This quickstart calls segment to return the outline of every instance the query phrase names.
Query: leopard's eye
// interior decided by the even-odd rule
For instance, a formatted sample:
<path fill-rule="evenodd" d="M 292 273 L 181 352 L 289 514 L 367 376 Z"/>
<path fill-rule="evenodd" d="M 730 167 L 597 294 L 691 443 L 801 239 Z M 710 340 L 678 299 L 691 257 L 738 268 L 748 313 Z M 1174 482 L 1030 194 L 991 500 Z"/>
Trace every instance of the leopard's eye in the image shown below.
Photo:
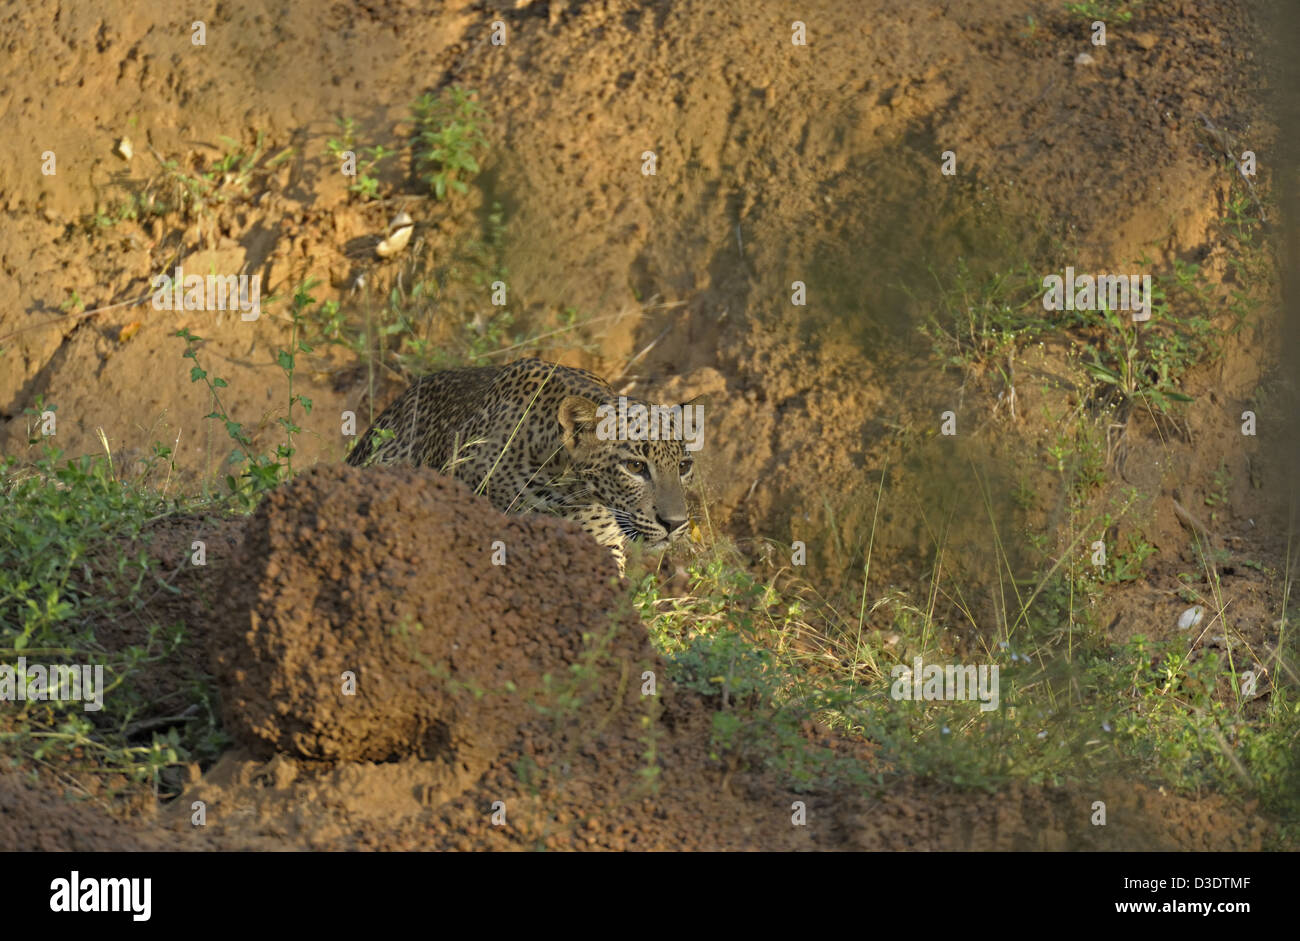
<path fill-rule="evenodd" d="M 636 460 L 625 460 L 623 463 L 624 468 L 631 473 L 638 475 L 644 475 L 647 469 L 647 465 L 644 461 Z"/>
<path fill-rule="evenodd" d="M 690 473 L 693 467 L 693 461 L 690 459 L 683 459 L 679 465 L 679 474 L 683 477 Z"/>

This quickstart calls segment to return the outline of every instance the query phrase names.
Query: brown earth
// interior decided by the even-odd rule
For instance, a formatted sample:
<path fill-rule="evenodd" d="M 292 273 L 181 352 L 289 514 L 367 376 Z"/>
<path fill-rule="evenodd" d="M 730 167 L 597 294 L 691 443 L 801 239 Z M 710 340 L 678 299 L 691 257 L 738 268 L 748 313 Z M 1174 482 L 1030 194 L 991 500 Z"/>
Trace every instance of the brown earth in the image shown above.
<path fill-rule="evenodd" d="M 1050 256 L 1089 270 L 1117 270 L 1136 259 L 1200 261 L 1225 293 L 1235 287 L 1219 226 L 1229 187 L 1202 128 L 1206 120 L 1263 154 L 1275 140 L 1265 108 L 1260 6 L 1240 0 L 1152 0 L 1130 24 L 1109 23 L 1105 48 L 1057 2 L 862 0 L 847 23 L 842 4 L 806 3 L 809 46 L 790 45 L 790 15 L 783 4 L 624 0 L 515 10 L 471 2 L 222 4 L 203 47 L 190 44 L 192 16 L 169 5 L 66 2 L 14 6 L 1 12 L 0 269 L 12 287 L 0 301 L 0 454 L 27 454 L 28 407 L 57 403 L 57 443 L 71 454 L 98 452 L 101 427 L 120 466 L 175 442 L 179 483 L 190 489 L 224 470 L 225 447 L 172 333 L 183 326 L 205 337 L 202 354 L 229 383 L 222 401 L 269 448 L 287 397 L 274 352 L 287 343 L 282 304 L 255 321 L 134 306 L 159 270 L 262 273 L 267 291 L 284 296 L 307 274 L 355 315 L 357 273 L 386 288 L 401 268 L 354 250 L 406 207 L 430 253 L 444 255 L 493 200 L 507 209 L 511 309 L 537 325 L 570 305 L 591 319 L 548 355 L 669 401 L 710 393 L 710 523 L 762 559 L 761 543 L 808 542 L 810 577 L 830 583 L 860 563 L 881 479 L 891 491 L 874 538 L 872 590 L 913 583 L 930 569 L 935 515 L 952 514 L 951 564 L 982 578 L 990 556 L 988 517 L 968 466 L 983 468 L 1001 524 L 1055 531 L 1059 506 L 1047 500 L 1019 518 L 1004 505 L 1028 454 L 1042 454 L 1056 428 L 1046 413 L 1079 406 L 1077 351 L 1064 339 L 1028 351 L 1017 370 L 1063 377 L 1059 398 L 1020 382 L 1017 414 L 1000 407 L 995 376 L 945 374 L 926 362 L 912 331 L 959 256 L 979 268 Z M 406 643 L 437 664 L 463 643 L 466 677 L 497 690 L 503 664 L 534 662 L 529 682 L 573 659 L 576 626 L 601 622 L 620 597 L 600 579 L 603 561 L 560 523 L 492 518 L 445 482 L 408 475 L 378 496 L 336 468 L 304 475 L 332 494 L 328 502 L 289 486 L 244 525 L 198 518 L 165 522 L 150 544 L 184 591 L 157 599 L 158 614 L 204 625 L 230 730 L 241 743 L 155 821 L 128 827 L 104 818 L 100 845 L 279 845 L 299 847 L 597 846 L 798 848 L 1257 847 L 1264 824 L 1214 797 L 1193 801 L 1124 784 L 1111 798 L 1112 827 L 1084 826 L 1090 796 L 1027 788 L 992 801 L 918 782 L 870 799 L 809 795 L 810 827 L 791 832 L 789 795 L 766 778 L 731 774 L 707 760 L 708 708 L 666 693 L 659 797 L 631 798 L 642 759 L 634 676 L 593 746 L 581 721 L 568 739 L 509 702 L 433 696 Z M 1152 495 L 1134 514 L 1157 549 L 1148 580 L 1110 598 L 1115 636 L 1173 631 L 1178 572 L 1197 567 L 1190 536 L 1172 505 L 1205 506 L 1215 470 L 1230 469 L 1229 497 L 1211 525 L 1241 561 L 1225 578 L 1244 634 L 1262 650 L 1282 602 L 1289 473 L 1284 430 L 1242 446 L 1236 416 L 1261 402 L 1282 355 L 1274 323 L 1231 343 L 1221 364 L 1193 375 L 1184 435 L 1136 415 L 1118 448 L 1122 478 Z M 455 212 L 418 194 L 407 155 L 382 179 L 395 195 L 381 204 L 356 202 L 324 146 L 338 115 L 356 116 L 371 143 L 405 149 L 399 126 L 418 93 L 454 82 L 476 88 L 494 121 L 481 183 Z M 293 145 L 294 158 L 202 218 L 97 226 L 89 220 L 155 175 L 150 148 L 197 171 L 212 166 L 226 134 L 249 146 L 262 131 L 270 154 Z M 381 406 L 400 386 L 390 375 L 373 395 L 354 359 L 321 349 L 294 380 L 314 401 L 295 460 L 333 466 L 345 452 L 339 414 Z M 62 805 L 7 773 L 0 783 L 0 827 Z M 626 660 L 650 654 L 643 628 L 625 620 L 615 648 Z M 476 537 L 505 532 L 512 564 L 488 567 Z M 948 451 L 934 439 L 935 414 L 954 409 L 963 434 Z M 180 672 L 158 674 L 159 696 L 210 662 L 193 650 Z M 194 537 L 209 542 L 208 571 L 180 566 Z M 195 793 L 213 809 L 204 837 L 186 822 Z M 358 664 L 358 696 L 338 696 L 341 662 Z M 584 587 L 538 598 L 528 574 Z M 457 599 L 465 583 L 496 584 L 478 607 Z M 511 827 L 486 823 L 495 799 L 506 800 Z M 523 755 L 541 769 L 532 790 L 516 774 Z M 425 627 L 400 642 L 390 631 L 405 616 Z M 378 510 L 399 508 L 426 526 L 392 524 Z M 808 307 L 790 306 L 792 281 L 807 282 Z M 938 174 L 942 152 L 956 153 L 958 177 Z M 127 164 L 111 152 L 122 135 L 136 146 Z M 105 643 L 126 645 L 137 635 L 128 623 Z M 509 28 L 505 47 L 489 41 L 495 20 Z M 39 172 L 45 150 L 57 154 L 57 174 Z M 403 593 L 366 592 L 366 575 Z M 655 176 L 640 172 L 647 149 L 657 156 Z M 607 663 L 596 689 L 619 688 Z"/>
<path fill-rule="evenodd" d="M 230 383 L 222 401 L 268 445 L 283 410 L 282 378 L 273 351 L 284 343 L 281 313 L 243 324 L 236 318 L 120 307 L 93 316 L 58 311 L 74 290 L 88 310 L 147 295 L 150 276 L 182 260 L 189 270 L 265 273 L 265 290 L 286 296 L 303 275 L 321 276 L 347 299 L 356 265 L 348 244 L 361 234 L 381 233 L 393 207 L 352 203 L 324 148 L 336 115 L 351 115 L 401 148 L 388 130 L 428 82 L 476 86 L 492 111 L 495 148 L 483 174 L 487 199 L 507 205 L 511 306 L 523 312 L 573 306 L 594 316 L 595 354 L 567 356 L 622 384 L 656 386 L 678 376 L 718 395 L 713 453 L 728 474 L 717 475 L 715 517 L 741 533 L 784 535 L 810 512 L 810 529 L 825 529 L 818 490 L 846 495 L 878 464 L 889 427 L 924 411 L 927 382 L 908 381 L 897 335 L 916 321 L 916 291 L 960 254 L 988 258 L 992 239 L 1017 218 L 1050 220 L 1045 235 L 1065 242 L 1080 267 L 1205 255 L 1224 184 L 1197 131 L 1198 114 L 1240 133 L 1258 124 L 1252 25 L 1246 5 L 1177 2 L 1128 27 L 1112 25 L 1106 48 L 1089 43 L 1087 25 L 1049 2 L 863 3 L 863 33 L 839 28 L 835 4 L 813 4 L 805 15 L 814 39 L 797 48 L 778 4 L 608 3 L 582 5 L 549 22 L 541 6 L 499 14 L 510 30 L 507 46 L 491 46 L 492 8 L 449 2 L 439 14 L 396 2 L 366 8 L 306 3 L 276 19 L 285 46 L 256 47 L 268 21 L 257 4 L 233 4 L 205 47 L 192 47 L 187 16 L 159 3 L 108 16 L 100 6 L 39 4 L 7 12 L 8 86 L 37 81 L 29 70 L 38 47 L 54 87 L 0 108 L 12 133 L 0 142 L 0 201 L 9 211 L 0 267 L 16 288 L 0 303 L 0 445 L 7 454 L 26 447 L 27 419 L 22 413 L 41 394 L 58 403 L 58 442 L 72 453 L 98 451 L 97 427 L 128 458 L 176 441 L 182 471 L 216 470 L 202 419 L 210 407 L 171 334 L 183 326 L 209 339 L 203 350 Z M 252 203 L 217 206 L 214 216 L 183 231 L 126 221 L 99 235 L 80 222 L 154 168 L 144 142 L 191 164 L 210 162 L 227 136 L 265 132 L 269 150 L 298 147 L 292 162 L 262 181 Z M 306 462 L 341 457 L 337 415 L 367 403 L 357 372 L 324 361 L 306 387 L 314 401 L 299 457 Z M 406 197 L 437 253 L 458 221 Z M 126 167 L 111 151 L 118 137 L 133 134 L 142 154 Z M 809 307 L 797 319 L 788 303 L 792 280 L 809 284 Z M 64 168 L 45 176 L 30 141 L 41 140 Z M 938 174 L 940 151 L 958 154 L 959 177 Z M 657 175 L 642 176 L 641 152 L 654 149 Z M 1022 240 L 1034 230 L 1018 220 L 1009 235 Z M 631 374 L 629 360 L 662 334 Z M 680 307 L 640 310 L 647 298 Z"/>

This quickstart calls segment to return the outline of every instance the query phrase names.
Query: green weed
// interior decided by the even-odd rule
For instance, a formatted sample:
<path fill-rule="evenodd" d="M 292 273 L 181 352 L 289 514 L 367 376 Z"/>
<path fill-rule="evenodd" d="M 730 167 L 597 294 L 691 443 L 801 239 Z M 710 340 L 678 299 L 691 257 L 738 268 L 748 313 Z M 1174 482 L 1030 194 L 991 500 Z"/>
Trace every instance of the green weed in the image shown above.
<path fill-rule="evenodd" d="M 396 155 L 397 151 L 386 149 L 382 143 L 358 150 L 356 139 L 356 125 L 354 119 L 341 117 L 336 119 L 341 136 L 327 140 L 326 147 L 331 156 L 340 161 L 345 153 L 351 152 L 356 157 L 355 177 L 348 190 L 365 201 L 378 199 L 380 182 L 377 173 L 382 165 Z"/>
<path fill-rule="evenodd" d="M 416 171 L 438 199 L 445 199 L 448 189 L 464 194 L 467 190 L 465 179 L 476 175 L 481 171 L 475 153 L 486 149 L 488 145 L 482 127 L 486 120 L 486 112 L 472 96 L 476 93 L 454 85 L 443 94 L 426 93 L 412 107 L 415 124 L 412 146 Z"/>
<path fill-rule="evenodd" d="M 187 694 L 194 706 L 174 721 L 139 721 L 158 706 L 139 688 L 138 680 L 152 669 L 187 670 L 174 656 L 188 641 L 184 626 L 149 620 L 145 606 L 159 593 L 177 591 L 143 548 L 141 540 L 148 524 L 184 506 L 143 487 L 123 484 L 113 475 L 111 459 L 88 456 L 64 462 L 60 451 L 47 446 L 37 461 L 25 466 L 12 456 L 0 464 L 0 659 L 12 666 L 19 657 L 45 665 L 91 665 L 103 667 L 102 710 L 88 712 L 78 700 L 30 700 L 7 704 L 0 737 L 11 764 L 125 775 L 128 780 L 164 786 L 164 769 L 181 762 L 214 755 L 224 742 L 217 726 L 214 699 L 204 677 L 192 676 Z M 140 642 L 111 651 L 98 640 L 97 631 L 108 625 L 139 624 Z"/>
<path fill-rule="evenodd" d="M 1092 21 L 1099 20 L 1111 22 L 1126 23 L 1132 19 L 1134 12 L 1143 5 L 1144 0 L 1083 0 L 1083 2 L 1068 2 L 1063 5 L 1066 12 Z"/>

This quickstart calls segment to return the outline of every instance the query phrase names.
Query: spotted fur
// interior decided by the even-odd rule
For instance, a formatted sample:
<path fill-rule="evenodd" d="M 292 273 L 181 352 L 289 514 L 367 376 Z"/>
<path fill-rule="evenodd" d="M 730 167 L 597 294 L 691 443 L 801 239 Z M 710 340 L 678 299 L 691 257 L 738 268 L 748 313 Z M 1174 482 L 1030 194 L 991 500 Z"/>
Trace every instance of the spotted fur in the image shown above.
<path fill-rule="evenodd" d="M 605 382 L 590 372 L 529 358 L 503 366 L 464 368 L 438 372 L 417 380 L 375 420 L 346 460 L 353 466 L 402 464 L 433 467 L 466 483 L 504 512 L 553 512 L 578 523 L 612 553 L 623 575 L 626 544 L 640 540 L 651 548 L 663 548 L 687 531 L 688 513 L 684 487 L 694 477 L 694 459 L 681 440 L 603 440 L 597 433 L 597 408 L 602 404 L 617 408 L 617 397 Z"/>

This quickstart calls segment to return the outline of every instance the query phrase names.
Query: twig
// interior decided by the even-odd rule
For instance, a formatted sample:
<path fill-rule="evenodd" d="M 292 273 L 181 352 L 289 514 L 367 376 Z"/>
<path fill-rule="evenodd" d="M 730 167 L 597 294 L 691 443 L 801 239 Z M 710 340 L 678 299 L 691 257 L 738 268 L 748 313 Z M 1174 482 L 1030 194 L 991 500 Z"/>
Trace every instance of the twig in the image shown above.
<path fill-rule="evenodd" d="M 1177 498 L 1172 498 L 1175 515 L 1184 526 L 1202 538 L 1208 546 L 1216 545 L 1217 541 L 1207 527 L 1194 516 L 1181 504 Z"/>
<path fill-rule="evenodd" d="M 128 724 L 123 733 L 124 737 L 130 738 L 147 731 L 172 725 L 193 721 L 197 716 L 199 709 L 198 704 L 192 704 L 179 715 L 141 720 Z"/>
<path fill-rule="evenodd" d="M 623 369 L 615 379 L 611 380 L 611 383 L 617 382 L 627 375 L 628 371 L 643 357 L 650 352 L 671 329 L 671 325 L 669 325 L 652 341 L 643 349 L 630 360 L 626 363 Z"/>

